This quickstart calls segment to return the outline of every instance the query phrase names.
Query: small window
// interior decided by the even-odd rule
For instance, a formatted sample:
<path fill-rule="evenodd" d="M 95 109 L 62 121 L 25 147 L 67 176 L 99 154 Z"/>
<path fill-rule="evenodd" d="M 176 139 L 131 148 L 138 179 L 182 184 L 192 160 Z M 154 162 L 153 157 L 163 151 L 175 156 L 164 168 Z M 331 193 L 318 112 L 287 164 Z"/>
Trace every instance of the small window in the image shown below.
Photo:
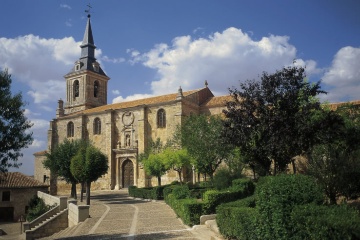
<path fill-rule="evenodd" d="M 158 128 L 165 128 L 166 126 L 166 114 L 164 109 L 160 109 L 159 111 L 158 109 L 157 116 L 157 124 Z"/>
<path fill-rule="evenodd" d="M 10 191 L 3 191 L 2 194 L 2 201 L 10 201 Z"/>
<path fill-rule="evenodd" d="M 73 84 L 74 98 L 77 97 L 79 97 L 79 81 L 77 80 L 75 80 Z"/>
<path fill-rule="evenodd" d="M 73 122 L 69 122 L 67 125 L 67 137 L 74 137 L 74 124 Z"/>
<path fill-rule="evenodd" d="M 95 118 L 94 121 L 93 125 L 94 124 L 93 128 L 94 132 L 94 135 L 98 135 L 101 134 L 101 122 L 99 118 Z"/>
<path fill-rule="evenodd" d="M 100 82 L 96 81 L 94 83 L 94 97 L 98 97 L 99 89 L 99 83 Z"/>

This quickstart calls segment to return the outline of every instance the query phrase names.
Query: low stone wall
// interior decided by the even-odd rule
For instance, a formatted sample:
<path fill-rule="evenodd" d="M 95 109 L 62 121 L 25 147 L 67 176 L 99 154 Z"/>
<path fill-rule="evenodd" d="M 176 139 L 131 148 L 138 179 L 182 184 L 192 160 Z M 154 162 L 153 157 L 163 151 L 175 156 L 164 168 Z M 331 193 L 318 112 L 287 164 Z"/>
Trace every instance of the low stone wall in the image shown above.
<path fill-rule="evenodd" d="M 59 210 L 61 211 L 67 208 L 67 197 L 57 197 L 47 194 L 43 192 L 38 191 L 37 194 L 38 197 L 42 198 L 47 205 L 52 205 L 56 204 L 60 208 Z"/>
<path fill-rule="evenodd" d="M 44 237 L 50 236 L 58 232 L 67 228 L 68 226 L 68 209 L 65 209 L 59 213 L 57 217 L 51 219 L 41 224 L 37 227 L 34 229 L 25 231 L 26 239 L 27 240 L 31 240 L 38 239 Z"/>
<path fill-rule="evenodd" d="M 86 220 L 89 216 L 89 210 L 90 206 L 88 205 L 81 205 L 79 206 L 75 204 L 77 203 L 70 202 L 68 208 L 68 219 L 69 227 L 71 227 L 78 224 L 80 222 L 82 222 Z"/>

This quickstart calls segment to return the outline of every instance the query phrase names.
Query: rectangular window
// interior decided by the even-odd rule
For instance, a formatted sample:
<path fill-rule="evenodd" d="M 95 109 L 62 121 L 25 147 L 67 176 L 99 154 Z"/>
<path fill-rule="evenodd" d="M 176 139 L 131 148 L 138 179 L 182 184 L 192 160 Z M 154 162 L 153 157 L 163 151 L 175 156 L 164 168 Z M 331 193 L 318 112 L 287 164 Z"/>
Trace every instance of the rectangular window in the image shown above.
<path fill-rule="evenodd" d="M 10 191 L 3 191 L 2 194 L 2 201 L 10 201 Z"/>

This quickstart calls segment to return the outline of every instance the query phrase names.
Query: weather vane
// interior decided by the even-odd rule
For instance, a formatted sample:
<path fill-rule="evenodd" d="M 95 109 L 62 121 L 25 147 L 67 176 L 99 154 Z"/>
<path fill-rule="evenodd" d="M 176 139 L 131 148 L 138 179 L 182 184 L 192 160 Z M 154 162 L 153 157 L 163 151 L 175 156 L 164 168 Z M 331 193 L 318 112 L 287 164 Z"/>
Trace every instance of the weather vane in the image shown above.
<path fill-rule="evenodd" d="M 90 3 L 87 5 L 88 9 L 84 11 L 87 13 L 88 13 L 88 17 L 90 17 L 90 11 L 92 7 L 91 7 Z"/>

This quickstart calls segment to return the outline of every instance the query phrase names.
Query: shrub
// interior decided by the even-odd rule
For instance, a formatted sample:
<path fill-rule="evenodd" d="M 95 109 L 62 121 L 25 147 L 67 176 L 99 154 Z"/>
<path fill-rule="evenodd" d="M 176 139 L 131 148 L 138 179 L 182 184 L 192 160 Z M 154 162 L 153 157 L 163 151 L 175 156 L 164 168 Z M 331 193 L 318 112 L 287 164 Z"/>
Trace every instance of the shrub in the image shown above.
<path fill-rule="evenodd" d="M 291 214 L 291 220 L 293 227 L 292 237 L 295 239 L 340 239 L 338 240 L 347 239 L 360 239 L 360 219 L 359 212 L 351 208 L 344 205 L 340 206 L 335 205 L 331 206 L 320 206 L 313 204 L 296 206 L 295 207 Z"/>
<path fill-rule="evenodd" d="M 129 186 L 128 191 L 130 196 L 137 198 L 149 199 L 153 199 L 158 200 L 164 199 L 163 190 L 169 185 L 163 185 L 165 186 L 160 186 L 148 188 L 138 188 L 135 186 Z"/>
<path fill-rule="evenodd" d="M 179 186 L 175 186 L 172 191 L 173 196 L 177 199 L 183 199 L 188 198 L 190 197 L 190 193 L 189 188 L 187 185 L 177 185 Z"/>
<path fill-rule="evenodd" d="M 48 211 L 55 206 L 50 206 L 45 204 L 44 200 L 36 196 L 35 196 L 29 200 L 29 208 L 28 213 L 26 217 L 26 220 L 29 222 L 33 221 L 33 220 L 42 215 Z"/>
<path fill-rule="evenodd" d="M 255 231 L 257 226 L 258 213 L 255 208 L 243 207 L 234 207 L 227 204 L 223 204 L 218 207 L 216 219 L 220 232 L 225 238 L 230 239 L 259 239 Z"/>
<path fill-rule="evenodd" d="M 256 188 L 255 194 L 257 199 L 256 206 L 258 209 L 260 217 L 260 229 L 259 229 L 262 239 L 288 239 L 291 231 L 291 224 L 290 217 L 292 209 L 297 205 L 312 203 L 318 204 L 323 202 L 324 200 L 321 190 L 316 184 L 313 178 L 303 175 L 279 175 L 274 177 L 272 176 L 262 178 Z"/>
<path fill-rule="evenodd" d="M 232 188 L 241 190 L 245 191 L 248 195 L 252 195 L 254 193 L 255 189 L 255 185 L 251 179 L 247 178 L 239 178 L 241 179 L 236 179 L 232 181 Z"/>
<path fill-rule="evenodd" d="M 167 197 L 168 204 L 170 205 L 177 215 L 181 218 L 185 225 L 186 224 L 192 226 L 200 223 L 200 217 L 203 213 L 203 203 L 199 202 L 195 199 L 176 199 L 174 195 L 170 193 Z"/>
<path fill-rule="evenodd" d="M 254 195 L 238 200 L 226 203 L 224 203 L 218 206 L 217 209 L 221 207 L 230 207 L 235 208 L 246 207 L 255 208 L 256 204 L 255 199 L 256 199 Z M 219 210 L 215 211 L 218 212 L 218 211 Z"/>
<path fill-rule="evenodd" d="M 244 198 L 248 196 L 248 192 L 246 191 L 235 189 L 231 189 L 231 191 L 229 190 L 225 191 L 211 190 L 206 191 L 203 196 L 204 205 L 205 209 L 204 212 L 207 214 L 211 214 L 216 212 L 216 207 L 222 203 L 232 202 L 233 201 Z"/>
<path fill-rule="evenodd" d="M 218 190 L 222 190 L 227 188 L 231 186 L 232 178 L 230 170 L 226 168 L 219 168 L 213 178 L 213 186 Z"/>

